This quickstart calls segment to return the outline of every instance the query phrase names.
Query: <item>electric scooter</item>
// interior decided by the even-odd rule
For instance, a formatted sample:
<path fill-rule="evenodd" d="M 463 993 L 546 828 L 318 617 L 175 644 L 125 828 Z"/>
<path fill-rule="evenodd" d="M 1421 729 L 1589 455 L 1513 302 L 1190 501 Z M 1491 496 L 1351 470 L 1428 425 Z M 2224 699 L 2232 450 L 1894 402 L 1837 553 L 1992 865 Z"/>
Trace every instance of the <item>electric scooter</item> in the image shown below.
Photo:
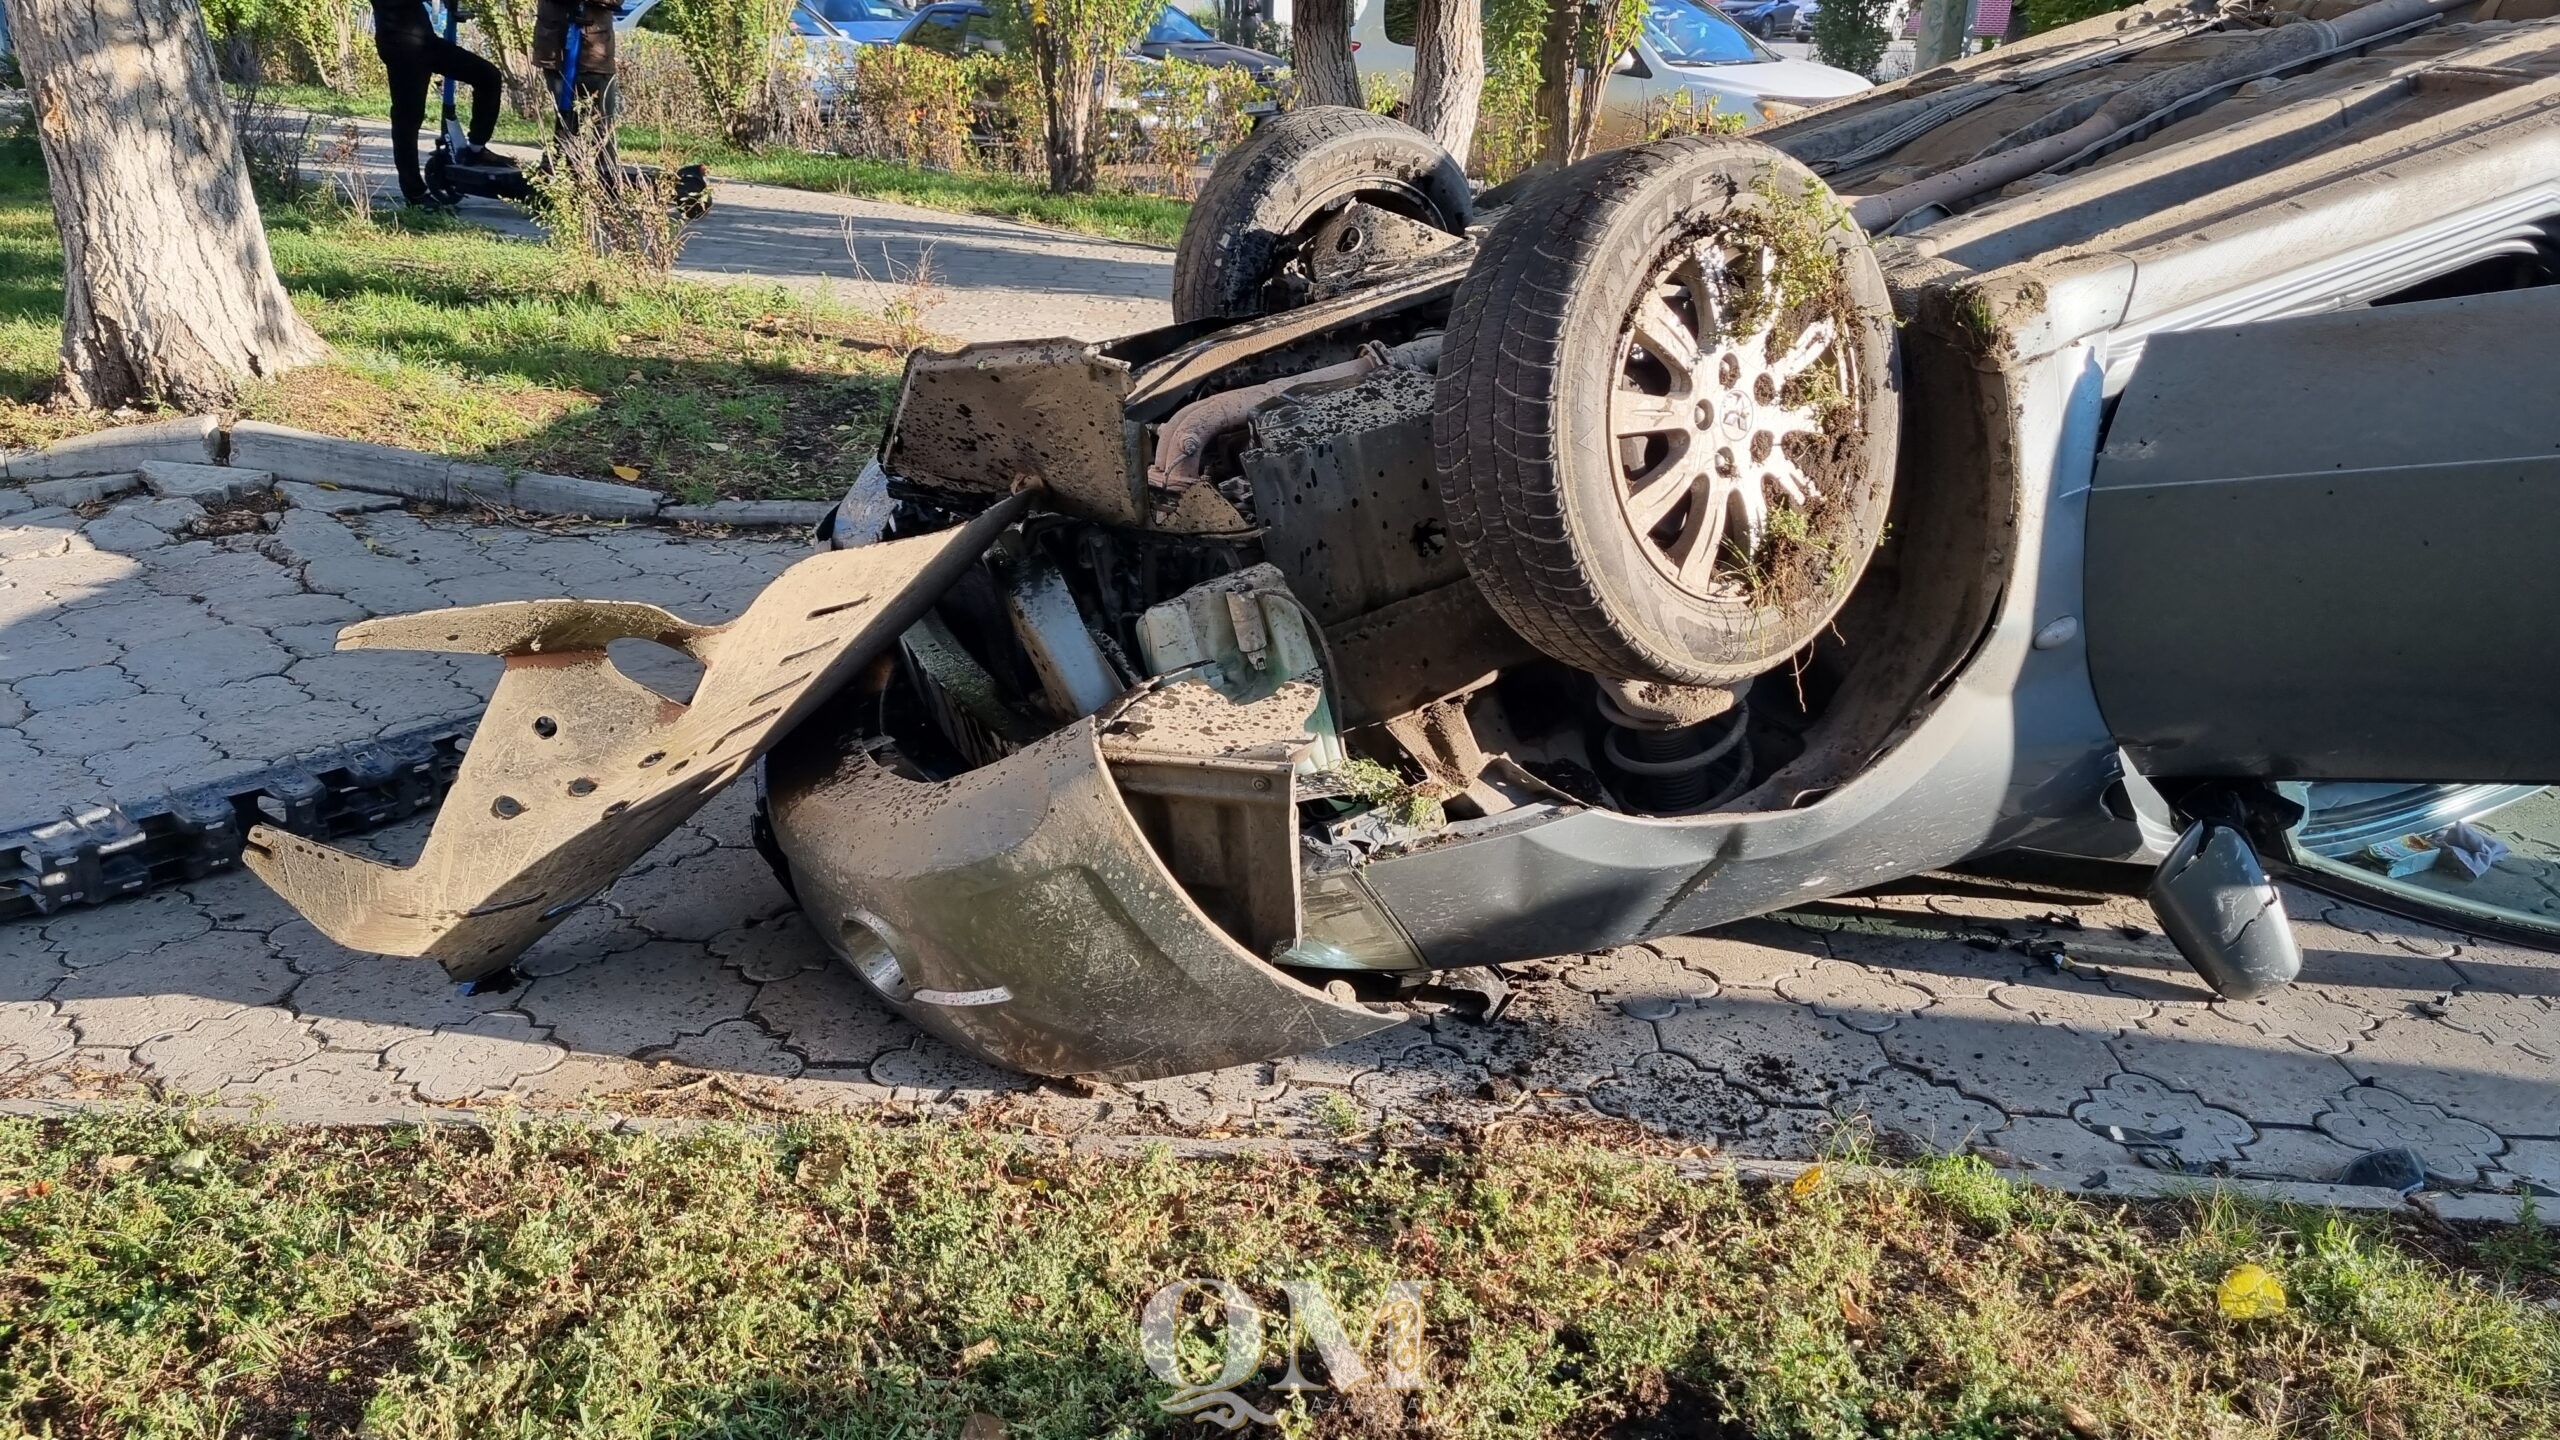
<path fill-rule="evenodd" d="M 512 163 L 475 163 L 464 158 L 472 152 L 457 110 L 457 81 L 449 73 L 442 78 L 440 119 L 434 150 L 423 163 L 422 176 L 431 194 L 449 203 L 471 195 L 523 205 L 535 197 L 533 182 L 524 171 Z M 706 167 L 695 163 L 675 170 L 674 206 L 688 218 L 697 218 L 711 207 Z M 565 71 L 556 100 L 564 121 L 573 114 L 581 36 L 577 26 L 569 28 Z M 459 5 L 447 3 L 443 13 L 443 37 L 449 44 L 458 43 Z M 625 166 L 622 173 L 633 183 L 647 183 L 652 173 L 647 167 Z"/>

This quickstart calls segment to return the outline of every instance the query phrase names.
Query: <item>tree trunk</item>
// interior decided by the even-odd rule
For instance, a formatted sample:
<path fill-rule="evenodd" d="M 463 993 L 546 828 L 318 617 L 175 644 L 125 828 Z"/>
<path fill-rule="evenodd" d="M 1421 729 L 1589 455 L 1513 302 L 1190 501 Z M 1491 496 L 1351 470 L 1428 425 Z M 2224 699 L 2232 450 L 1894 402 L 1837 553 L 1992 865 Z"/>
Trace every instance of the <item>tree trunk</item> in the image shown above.
<path fill-rule="evenodd" d="M 1098 176 L 1093 144 L 1094 123 L 1099 106 L 1096 91 L 1103 77 L 1072 40 L 1046 22 L 1035 22 L 1034 37 L 1035 63 L 1042 85 L 1044 105 L 1044 137 L 1050 190 L 1054 193 L 1088 193 L 1097 188 Z"/>
<path fill-rule="evenodd" d="M 277 278 L 198 6 L 191 0 L 6 0 L 6 11 L 50 181 L 52 203 L 65 255 L 62 396 L 89 408 L 157 403 L 200 412 L 228 404 L 242 382 L 319 359 L 327 349 L 293 311 Z"/>
<path fill-rule="evenodd" d="M 1572 131 L 1567 158 L 1574 163 L 1590 154 L 1608 85 L 1619 59 L 1633 46 L 1649 7 L 1620 0 L 1599 0 L 1596 7 L 1586 12 L 1582 22 L 1587 43 L 1579 46 L 1581 64 L 1574 87 Z"/>
<path fill-rule="evenodd" d="M 1535 98 L 1535 113 L 1542 165 L 1558 169 L 1573 162 L 1572 104 L 1579 32 L 1583 13 L 1583 0 L 1549 0 L 1538 58 L 1538 86 Z"/>
<path fill-rule="evenodd" d="M 1418 6 L 1414 81 L 1408 121 L 1440 143 L 1462 166 L 1466 165 L 1475 132 L 1486 67 L 1478 0 L 1421 0 Z"/>
<path fill-rule="evenodd" d="M 1299 104 L 1362 107 L 1362 89 L 1350 46 L 1351 0 L 1296 0 L 1292 13 L 1291 32 L 1292 60 L 1297 82 Z"/>

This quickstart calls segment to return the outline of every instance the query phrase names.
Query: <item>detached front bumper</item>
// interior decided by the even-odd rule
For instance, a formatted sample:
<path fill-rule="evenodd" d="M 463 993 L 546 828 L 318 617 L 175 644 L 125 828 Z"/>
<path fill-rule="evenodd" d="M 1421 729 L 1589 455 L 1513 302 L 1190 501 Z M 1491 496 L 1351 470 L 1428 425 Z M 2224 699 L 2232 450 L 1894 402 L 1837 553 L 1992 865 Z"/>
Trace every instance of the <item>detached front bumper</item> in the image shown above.
<path fill-rule="evenodd" d="M 812 924 L 889 1006 L 961 1048 L 995 1064 L 1039 1075 L 1131 1080 L 1194 1072 L 1332 1047 L 1402 1022 L 1298 982 L 1234 942 L 1203 912 L 1157 858 L 1111 777 L 1097 721 L 1071 724 L 1000 761 L 939 784 L 909 780 L 818 724 L 807 727 L 768 761 L 772 829 Z"/>

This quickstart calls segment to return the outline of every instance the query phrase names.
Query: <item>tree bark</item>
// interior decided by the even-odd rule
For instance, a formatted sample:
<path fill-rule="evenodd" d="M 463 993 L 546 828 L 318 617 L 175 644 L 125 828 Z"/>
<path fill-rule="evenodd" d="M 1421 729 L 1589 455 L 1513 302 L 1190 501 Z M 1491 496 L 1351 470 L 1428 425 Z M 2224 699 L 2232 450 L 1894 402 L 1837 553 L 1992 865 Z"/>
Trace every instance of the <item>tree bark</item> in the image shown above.
<path fill-rule="evenodd" d="M 1292 61 L 1297 81 L 1299 104 L 1363 106 L 1362 91 L 1350 44 L 1351 0 L 1296 0 L 1292 13 L 1291 32 Z"/>
<path fill-rule="evenodd" d="M 71 403 L 92 407 L 158 403 L 199 412 L 233 400 L 241 383 L 319 359 L 327 349 L 291 308 L 273 264 L 198 6 L 191 0 L 6 0 L 6 11 L 49 176 L 53 208 L 66 258 L 61 393 Z"/>
<path fill-rule="evenodd" d="M 1573 94 L 1579 33 L 1583 15 L 1583 0 L 1549 0 L 1538 58 L 1538 84 L 1534 107 L 1542 164 L 1557 169 L 1573 162 Z"/>
<path fill-rule="evenodd" d="M 1486 68 L 1479 0 L 1421 0 L 1418 6 L 1414 80 L 1408 122 L 1432 137 L 1463 166 L 1467 163 L 1476 127 Z"/>

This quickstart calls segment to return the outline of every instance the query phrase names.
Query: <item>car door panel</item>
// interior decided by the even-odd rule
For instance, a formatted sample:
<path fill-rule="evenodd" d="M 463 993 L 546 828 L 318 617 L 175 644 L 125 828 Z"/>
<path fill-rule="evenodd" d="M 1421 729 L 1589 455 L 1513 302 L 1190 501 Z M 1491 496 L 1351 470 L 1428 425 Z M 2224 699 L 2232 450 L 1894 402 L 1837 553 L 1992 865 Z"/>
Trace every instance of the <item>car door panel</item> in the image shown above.
<path fill-rule="evenodd" d="M 2542 783 L 2560 776 L 2560 368 L 2550 364 L 2550 336 L 2560 332 L 2560 287 L 2340 312 L 2152 338 L 2121 399 L 2096 464 L 2089 503 L 2086 614 L 2090 671 L 2103 714 L 2134 764 L 2152 777 Z"/>

